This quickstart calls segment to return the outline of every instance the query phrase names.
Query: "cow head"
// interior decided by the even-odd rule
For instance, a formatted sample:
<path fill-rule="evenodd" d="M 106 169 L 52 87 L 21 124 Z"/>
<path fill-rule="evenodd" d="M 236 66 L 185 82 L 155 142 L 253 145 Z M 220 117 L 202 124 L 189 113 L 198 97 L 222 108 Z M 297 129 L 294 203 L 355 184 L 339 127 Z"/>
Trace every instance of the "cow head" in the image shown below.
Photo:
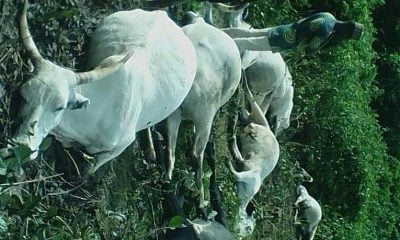
<path fill-rule="evenodd" d="M 245 171 L 239 172 L 235 174 L 236 182 L 236 193 L 239 199 L 238 211 L 238 215 L 236 216 L 237 226 L 236 224 L 237 231 L 241 237 L 245 237 L 251 235 L 254 230 L 255 226 L 255 220 L 253 216 L 253 209 L 249 206 L 252 206 L 250 202 L 254 197 L 261 187 L 262 181 L 259 170 L 249 170 Z"/>
<path fill-rule="evenodd" d="M 239 213 L 236 220 L 237 221 L 236 230 L 239 234 L 242 237 L 246 237 L 252 234 L 255 228 L 256 223 L 254 218 L 253 215 L 248 215 L 244 209 L 239 209 Z"/>
<path fill-rule="evenodd" d="M 230 27 L 238 28 L 242 28 L 247 29 L 252 27 L 247 23 L 243 20 L 247 17 L 247 11 L 246 11 L 250 4 L 251 3 L 244 3 L 233 6 L 231 6 L 221 3 L 214 3 L 213 5 L 219 10 L 228 14 L 229 24 Z"/>
<path fill-rule="evenodd" d="M 295 166 L 293 173 L 294 177 L 298 183 L 299 182 L 302 183 L 302 182 L 306 182 L 310 183 L 313 182 L 313 177 L 304 169 L 300 166 L 299 162 L 297 162 L 296 161 Z"/>
<path fill-rule="evenodd" d="M 20 16 L 20 34 L 24 45 L 33 62 L 35 69 L 33 76 L 21 86 L 20 93 L 22 100 L 18 116 L 23 121 L 18 128 L 14 138 L 17 142 L 25 144 L 35 152 L 31 155 L 31 159 L 36 157 L 38 148 L 43 138 L 47 136 L 52 129 L 58 125 L 62 116 L 64 111 L 82 108 L 89 104 L 89 100 L 75 91 L 74 88 L 78 85 L 92 82 L 103 78 L 119 69 L 122 65 L 130 56 L 130 54 L 123 58 L 113 57 L 108 58 L 101 63 L 98 67 L 91 71 L 83 73 L 76 73 L 73 71 L 59 66 L 43 58 L 39 52 L 32 38 L 28 28 L 26 13 L 28 5 L 26 0 Z"/>
<path fill-rule="evenodd" d="M 202 19 L 200 15 L 192 11 L 187 11 L 184 15 L 181 21 L 181 26 L 184 26 L 195 23 L 196 22 L 201 19 Z"/>

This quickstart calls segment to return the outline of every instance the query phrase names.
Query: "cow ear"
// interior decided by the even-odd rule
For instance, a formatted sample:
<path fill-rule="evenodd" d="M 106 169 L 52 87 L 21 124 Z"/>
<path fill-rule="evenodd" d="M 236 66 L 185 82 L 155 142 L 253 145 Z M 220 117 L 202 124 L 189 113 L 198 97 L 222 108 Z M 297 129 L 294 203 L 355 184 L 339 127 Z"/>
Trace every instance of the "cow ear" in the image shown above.
<path fill-rule="evenodd" d="M 69 101 L 67 105 L 67 109 L 73 110 L 76 109 L 86 108 L 90 102 L 91 101 L 87 98 L 83 96 L 78 93 L 75 93 L 75 95 L 73 99 Z"/>

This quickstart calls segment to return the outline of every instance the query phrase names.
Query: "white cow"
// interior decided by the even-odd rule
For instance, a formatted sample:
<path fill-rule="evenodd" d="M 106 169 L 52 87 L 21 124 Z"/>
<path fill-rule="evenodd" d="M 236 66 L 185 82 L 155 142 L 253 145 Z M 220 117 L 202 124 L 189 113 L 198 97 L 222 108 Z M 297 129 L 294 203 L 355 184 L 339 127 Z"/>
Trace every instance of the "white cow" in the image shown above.
<path fill-rule="evenodd" d="M 322 217 L 322 211 L 320 206 L 318 202 L 312 197 L 308 193 L 307 189 L 303 185 L 298 185 L 296 191 L 298 196 L 294 204 L 296 208 L 295 220 L 296 228 L 296 240 L 313 240 L 319 223 Z"/>
<path fill-rule="evenodd" d="M 242 67 L 245 71 L 249 86 L 257 102 L 265 115 L 268 111 L 268 118 L 275 134 L 276 134 L 289 127 L 290 121 L 290 116 L 293 105 L 293 96 L 292 77 L 285 62 L 280 53 L 274 53 L 270 51 L 252 51 L 240 49 L 242 56 Z M 245 22 L 243 18 L 244 11 L 250 4 L 244 4 L 239 7 L 233 7 L 222 4 L 213 4 L 220 10 L 228 13 L 230 27 L 245 29 L 252 29 L 251 25 Z M 222 29 L 229 34 L 230 29 Z"/>
<path fill-rule="evenodd" d="M 238 219 L 238 231 L 241 236 L 245 236 L 249 235 L 253 232 L 255 225 L 255 221 L 252 215 L 248 215 L 246 208 L 255 195 L 260 189 L 264 179 L 274 170 L 279 158 L 279 145 L 275 136 L 271 130 L 267 121 L 262 111 L 256 102 L 247 85 L 245 89 L 247 98 L 250 101 L 251 111 L 250 115 L 245 109 L 242 115 L 245 120 L 244 126 L 239 127 L 238 131 L 241 145 L 241 150 L 237 145 L 235 135 L 231 140 L 229 145 L 231 153 L 235 160 L 239 162 L 241 166 L 241 171 L 236 171 L 230 161 L 228 162 L 230 169 L 236 180 L 236 189 L 239 200 Z"/>
<path fill-rule="evenodd" d="M 191 17 L 193 23 L 183 27 L 183 30 L 192 42 L 196 50 L 198 66 L 195 79 L 192 88 L 182 104 L 167 120 L 168 129 L 169 161 L 168 177 L 171 179 L 175 160 L 175 150 L 179 127 L 182 120 L 191 120 L 194 124 L 194 130 L 195 136 L 194 143 L 193 156 L 196 160 L 198 164 L 197 180 L 200 192 L 200 208 L 204 207 L 204 191 L 202 181 L 202 170 L 204 150 L 208 141 L 214 117 L 220 107 L 228 101 L 235 91 L 239 83 L 241 75 L 241 61 L 239 51 L 235 43 L 230 37 L 220 30 L 204 22 L 202 18 L 191 12 L 187 17 Z"/>
<path fill-rule="evenodd" d="M 102 165 L 118 155 L 135 140 L 135 133 L 159 122 L 176 110 L 186 96 L 192 86 L 196 70 L 196 57 L 193 45 L 180 28 L 162 11 L 150 12 L 139 10 L 117 12 L 105 18 L 103 22 L 95 31 L 92 38 L 89 60 L 89 65 L 95 69 L 85 73 L 76 73 L 44 59 L 40 54 L 29 32 L 26 18 L 27 2 L 26 1 L 20 20 L 20 32 L 25 46 L 34 62 L 36 71 L 33 77 L 21 86 L 21 95 L 26 101 L 20 112 L 23 121 L 15 137 L 18 142 L 25 143 L 36 153 L 43 138 L 49 134 L 53 135 L 66 146 L 79 145 L 86 151 L 96 157 L 97 162 L 91 167 L 90 172 L 94 172 Z"/>

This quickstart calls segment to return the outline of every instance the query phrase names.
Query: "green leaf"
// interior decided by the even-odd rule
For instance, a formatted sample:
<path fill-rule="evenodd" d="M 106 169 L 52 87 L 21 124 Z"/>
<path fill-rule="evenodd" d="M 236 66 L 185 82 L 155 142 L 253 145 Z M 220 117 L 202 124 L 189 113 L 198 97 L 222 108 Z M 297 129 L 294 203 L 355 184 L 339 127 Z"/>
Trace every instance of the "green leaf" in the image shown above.
<path fill-rule="evenodd" d="M 52 141 L 51 137 L 46 137 L 48 138 L 45 138 L 42 142 L 39 147 L 40 150 L 43 151 L 47 150 L 50 146 L 52 142 Z"/>
<path fill-rule="evenodd" d="M 22 209 L 21 214 L 24 217 L 30 217 L 28 216 L 32 215 L 33 210 L 40 202 L 41 198 L 38 196 L 30 196 L 25 202 Z"/>
<path fill-rule="evenodd" d="M 185 220 L 182 216 L 177 215 L 173 217 L 169 220 L 168 227 L 172 228 L 176 228 L 180 227 L 184 224 Z"/>
<path fill-rule="evenodd" d="M 69 239 L 66 237 L 68 237 L 65 233 L 61 232 L 57 233 L 55 236 L 54 235 L 52 239 L 55 240 L 62 240 Z"/>
<path fill-rule="evenodd" d="M 9 158 L 3 163 L 7 164 L 7 169 L 12 169 L 16 167 L 20 166 L 20 165 L 15 157 L 16 156 Z"/>
<path fill-rule="evenodd" d="M 37 240 L 46 240 L 45 228 L 43 226 L 41 229 L 40 227 L 37 231 L 36 236 Z"/>
<path fill-rule="evenodd" d="M 184 183 L 185 187 L 190 189 L 191 188 L 195 185 L 195 181 L 191 178 L 186 178 Z"/>
<path fill-rule="evenodd" d="M 3 194 L 5 193 L 1 194 L 0 195 L 0 206 L 6 206 L 10 202 L 12 198 L 9 194 Z"/>
<path fill-rule="evenodd" d="M 23 207 L 23 203 L 22 203 L 20 198 L 15 195 L 11 195 L 13 196 L 9 199 L 8 200 L 10 203 L 9 208 L 8 210 L 10 214 L 19 214 L 20 211 Z"/>
<path fill-rule="evenodd" d="M 16 158 L 19 163 L 21 163 L 32 154 L 33 151 L 27 146 L 22 144 L 19 145 L 13 148 Z"/>
<path fill-rule="evenodd" d="M 209 179 L 211 177 L 212 173 L 212 171 L 211 170 L 207 170 L 204 174 L 203 178 L 205 179 Z"/>
<path fill-rule="evenodd" d="M 74 9 L 71 9 L 67 10 L 63 10 L 50 13 L 46 14 L 43 18 L 45 22 L 46 21 L 49 19 L 53 18 L 58 20 L 59 19 L 70 18 L 77 15 L 78 13 L 78 11 Z"/>
<path fill-rule="evenodd" d="M 50 207 L 47 212 L 47 218 L 50 219 L 58 215 L 58 209 L 55 207 Z"/>
<path fill-rule="evenodd" d="M 8 164 L 1 159 L 0 160 L 0 175 L 4 176 L 7 175 L 7 170 Z"/>
<path fill-rule="evenodd" d="M 12 151 L 10 151 L 10 148 L 3 148 L 1 149 L 0 150 L 0 158 L 3 159 L 3 160 L 8 158 L 12 155 L 13 155 Z"/>
<path fill-rule="evenodd" d="M 8 231 L 8 227 L 7 223 L 4 219 L 3 216 L 0 215 L 0 233 L 6 233 Z"/>

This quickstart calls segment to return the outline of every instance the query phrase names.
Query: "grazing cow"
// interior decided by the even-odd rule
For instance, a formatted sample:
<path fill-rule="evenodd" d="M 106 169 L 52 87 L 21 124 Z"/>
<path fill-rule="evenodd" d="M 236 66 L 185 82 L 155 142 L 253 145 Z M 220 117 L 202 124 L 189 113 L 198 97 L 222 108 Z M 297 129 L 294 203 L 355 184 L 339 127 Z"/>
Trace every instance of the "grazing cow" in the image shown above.
<path fill-rule="evenodd" d="M 209 187 L 211 204 L 214 211 L 216 211 L 215 221 L 213 220 L 196 219 L 192 221 L 188 219 L 177 196 L 174 193 L 172 184 L 166 181 L 163 185 L 164 194 L 169 206 L 167 214 L 171 216 L 180 216 L 183 220 L 184 225 L 176 228 L 167 230 L 164 239 L 169 240 L 189 240 L 193 239 L 206 240 L 234 240 L 233 236 L 228 230 L 224 212 L 222 206 L 221 199 L 216 178 L 216 171 L 215 164 L 216 160 L 214 144 L 209 144 L 208 151 L 207 150 L 208 155 L 207 159 L 212 173 L 210 177 L 210 185 Z M 156 153 L 156 159 L 160 165 L 162 174 L 166 173 L 164 153 L 164 142 L 161 134 L 156 133 L 154 144 Z"/>
<path fill-rule="evenodd" d="M 43 138 L 49 134 L 53 135 L 66 146 L 79 146 L 96 157 L 97 162 L 92 165 L 89 172 L 94 172 L 102 165 L 118 155 L 135 140 L 135 133 L 159 122 L 176 110 L 186 96 L 192 86 L 196 70 L 196 57 L 193 45 L 181 29 L 162 11 L 150 12 L 139 10 L 117 12 L 105 18 L 103 22 L 95 31 L 92 38 L 88 65 L 96 69 L 83 73 L 77 73 L 48 61 L 41 56 L 29 32 L 26 18 L 27 6 L 26 0 L 21 16 L 20 31 L 24 45 L 34 62 L 36 72 L 32 78 L 22 85 L 20 92 L 25 101 L 19 114 L 23 120 L 15 137 L 18 142 L 25 143 L 36 153 Z"/>
<path fill-rule="evenodd" d="M 275 134 L 276 134 L 289 127 L 290 121 L 290 116 L 293 105 L 293 96 L 292 77 L 285 62 L 280 54 L 269 51 L 252 51 L 240 49 L 242 56 L 242 67 L 245 71 L 249 86 L 257 102 L 265 115 L 267 113 L 269 122 Z M 251 25 L 244 21 L 243 17 L 245 9 L 250 5 L 248 3 L 236 8 L 222 4 L 213 4 L 218 9 L 228 13 L 230 27 L 242 29 L 252 29 Z M 230 29 L 222 29 L 229 33 Z"/>
<path fill-rule="evenodd" d="M 194 132 L 195 136 L 194 141 L 193 156 L 198 164 L 197 177 L 197 181 L 200 193 L 200 208 L 204 208 L 204 192 L 202 180 L 202 170 L 204 150 L 208 141 L 214 117 L 220 107 L 228 101 L 235 91 L 239 83 L 241 75 L 241 61 L 238 48 L 230 37 L 220 30 L 204 22 L 202 18 L 193 13 L 188 13 L 185 19 L 189 19 L 192 23 L 183 27 L 183 30 L 192 42 L 196 51 L 198 65 L 195 79 L 192 88 L 182 104 L 167 120 L 168 132 L 169 160 L 168 178 L 172 180 L 172 176 L 175 159 L 175 150 L 179 127 L 182 120 L 191 120 L 194 124 Z"/>
<path fill-rule="evenodd" d="M 250 101 L 251 111 L 250 115 L 245 109 L 242 115 L 244 122 L 243 126 L 238 128 L 239 138 L 241 145 L 241 149 L 237 146 L 236 135 L 230 140 L 229 147 L 231 154 L 235 160 L 239 162 L 242 168 L 240 172 L 235 170 L 231 162 L 229 161 L 229 167 L 236 180 L 237 193 L 239 200 L 238 230 L 241 236 L 247 236 L 253 232 L 255 225 L 255 221 L 252 215 L 246 212 L 247 207 L 255 195 L 260 189 L 264 179 L 272 172 L 276 165 L 279 158 L 279 145 L 275 136 L 272 132 L 264 115 L 254 98 L 246 83 L 245 88 L 247 99 Z"/>
<path fill-rule="evenodd" d="M 295 220 L 296 228 L 296 240 L 313 240 L 317 229 L 317 226 L 321 220 L 322 215 L 322 211 L 320 206 L 318 202 L 312 197 L 308 193 L 307 189 L 303 185 L 298 185 L 296 190 L 297 192 L 297 198 L 294 204 L 296 208 Z"/>

